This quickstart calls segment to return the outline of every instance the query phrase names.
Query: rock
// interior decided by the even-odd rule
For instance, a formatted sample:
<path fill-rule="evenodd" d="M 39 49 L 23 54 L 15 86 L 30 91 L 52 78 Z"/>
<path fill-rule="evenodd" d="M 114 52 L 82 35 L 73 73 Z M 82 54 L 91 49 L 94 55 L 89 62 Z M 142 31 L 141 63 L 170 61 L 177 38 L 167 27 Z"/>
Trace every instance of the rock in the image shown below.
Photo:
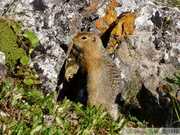
<path fill-rule="evenodd" d="M 2 52 L 0 52 L 0 84 L 5 80 L 6 76 L 6 72 L 5 59 L 5 54 Z"/>
<path fill-rule="evenodd" d="M 23 25 L 23 29 L 29 29 L 33 31 L 38 37 L 40 41 L 40 45 L 35 50 L 32 55 L 32 59 L 30 63 L 37 70 L 41 83 L 41 87 L 46 94 L 55 91 L 57 86 L 58 78 L 60 71 L 66 57 L 66 54 L 60 46 L 64 43 L 67 47 L 69 45 L 71 40 L 70 36 L 80 31 L 82 23 L 81 21 L 82 15 L 79 14 L 79 10 L 89 5 L 87 1 L 82 2 L 74 1 L 67 2 L 65 1 L 58 2 L 57 0 L 55 1 L 30 0 L 30 1 L 26 0 L 18 1 L 8 0 L 5 2 L 0 0 L 0 10 L 3 15 L 6 15 L 18 21 L 22 21 L 24 26 Z M 15 3 L 15 7 L 12 7 L 13 13 L 8 11 L 9 3 Z M 24 15 L 20 14 L 24 12 Z M 14 12 L 15 14 L 12 16 Z"/>
<path fill-rule="evenodd" d="M 152 94 L 153 98 L 154 96 L 156 100 L 153 100 L 158 103 L 159 101 L 159 95 L 156 90 L 157 90 L 157 89 L 159 86 L 159 79 L 156 77 L 152 75 L 153 76 L 150 76 L 145 80 L 143 84 L 144 84 L 145 90 L 146 88 L 149 92 L 148 93 Z"/>
<path fill-rule="evenodd" d="M 151 121 L 153 123 L 160 124 L 169 123 L 166 121 L 162 122 L 163 117 L 169 119 L 169 111 L 171 104 L 170 96 L 168 96 L 168 92 L 167 88 L 161 89 L 160 84 L 164 86 L 168 84 L 168 82 L 165 82 L 166 78 L 169 77 L 180 70 L 180 63 L 179 59 L 180 43 L 179 39 L 180 35 L 179 29 L 180 24 L 179 17 L 180 12 L 177 8 L 172 9 L 160 5 L 156 5 L 149 1 L 143 3 L 137 3 L 136 7 L 132 6 L 132 11 L 136 10 L 139 12 L 139 16 L 135 20 L 135 30 L 128 40 L 120 44 L 118 52 L 120 59 L 120 64 L 121 70 L 125 72 L 130 71 L 130 75 L 126 73 L 124 74 L 132 77 L 125 77 L 131 85 L 136 86 L 139 82 L 139 87 L 134 87 L 133 91 L 134 91 L 133 95 L 129 94 L 125 102 L 126 106 L 131 105 L 132 108 L 142 108 L 140 109 L 133 109 L 132 114 L 138 110 L 147 118 L 151 116 L 146 111 L 150 112 L 153 117 Z M 135 82 L 133 78 L 137 78 L 138 83 Z M 178 88 L 174 88 L 175 94 Z M 122 63 L 127 67 L 122 67 Z M 133 98 L 136 94 L 138 98 Z M 159 112 L 163 112 L 161 116 Z M 154 120 L 158 118 L 155 122 Z M 137 74 L 133 73 L 137 72 Z"/>

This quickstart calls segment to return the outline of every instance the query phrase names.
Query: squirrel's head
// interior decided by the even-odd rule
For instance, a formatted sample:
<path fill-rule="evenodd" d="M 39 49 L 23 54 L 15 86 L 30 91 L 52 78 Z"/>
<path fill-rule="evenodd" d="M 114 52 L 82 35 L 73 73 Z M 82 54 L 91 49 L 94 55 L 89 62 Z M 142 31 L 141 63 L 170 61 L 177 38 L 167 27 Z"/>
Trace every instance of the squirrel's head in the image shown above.
<path fill-rule="evenodd" d="M 102 46 L 102 42 L 99 36 L 93 33 L 87 32 L 83 32 L 78 34 L 73 38 L 74 48 L 80 51 L 85 52 L 102 49 L 103 45 Z"/>

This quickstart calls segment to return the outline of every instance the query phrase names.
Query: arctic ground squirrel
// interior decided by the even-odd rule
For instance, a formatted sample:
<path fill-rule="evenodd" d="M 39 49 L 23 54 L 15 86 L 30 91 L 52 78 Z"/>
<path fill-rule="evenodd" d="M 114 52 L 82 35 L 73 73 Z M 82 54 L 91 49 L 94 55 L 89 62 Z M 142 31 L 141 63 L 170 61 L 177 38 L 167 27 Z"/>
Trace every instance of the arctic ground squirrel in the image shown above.
<path fill-rule="evenodd" d="M 73 38 L 73 42 L 74 46 L 73 46 L 77 51 L 82 53 L 82 67 L 87 70 L 87 75 L 88 73 L 87 79 L 87 83 L 88 101 L 90 105 L 94 105 L 98 108 L 101 104 L 101 107 L 104 111 L 106 109 L 110 114 L 113 118 L 115 120 L 119 119 L 118 118 L 118 105 L 116 102 L 116 97 L 121 93 L 120 84 L 120 73 L 114 62 L 108 54 L 103 46 L 102 42 L 99 36 L 93 33 L 87 32 L 83 32 L 78 34 Z"/>

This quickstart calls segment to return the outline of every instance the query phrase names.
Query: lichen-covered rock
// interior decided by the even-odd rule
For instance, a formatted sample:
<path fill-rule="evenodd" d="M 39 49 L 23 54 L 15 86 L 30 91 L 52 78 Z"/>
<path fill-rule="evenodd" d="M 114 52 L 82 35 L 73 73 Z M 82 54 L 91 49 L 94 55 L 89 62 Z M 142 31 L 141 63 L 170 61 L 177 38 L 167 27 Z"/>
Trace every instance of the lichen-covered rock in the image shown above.
<path fill-rule="evenodd" d="M 122 96 L 125 101 L 125 108 L 130 106 L 132 109 L 131 113 L 138 111 L 147 118 L 154 119 L 158 118 L 157 121 L 150 121 L 159 125 L 169 125 L 168 121 L 164 121 L 160 124 L 158 119 L 163 119 L 163 117 L 169 119 L 170 112 L 169 111 L 171 105 L 169 92 L 167 91 L 166 84 L 172 86 L 174 94 L 178 97 L 179 93 L 178 88 L 172 85 L 168 81 L 171 76 L 180 70 L 180 11 L 176 8 L 169 8 L 156 1 L 156 4 L 149 0 L 140 1 L 134 0 L 96 0 L 87 0 L 83 1 L 77 0 L 37 0 L 23 0 L 19 1 L 7 0 L 5 1 L 0 1 L 0 11 L 3 15 L 7 15 L 15 19 L 23 22 L 23 29 L 30 29 L 34 31 L 40 40 L 40 45 L 36 48 L 32 54 L 31 64 L 36 69 L 41 82 L 41 88 L 46 93 L 52 92 L 56 89 L 60 72 L 66 58 L 67 47 L 71 42 L 72 36 L 83 30 L 90 30 L 100 35 L 105 46 L 109 44 L 113 49 L 110 48 L 110 53 L 114 56 L 116 63 L 121 71 L 121 76 L 128 87 L 122 92 Z M 81 80 L 82 75 L 74 77 L 74 83 L 82 83 L 77 78 Z M 72 83 L 67 87 L 76 88 L 80 88 Z M 13 6 L 9 6 L 14 2 Z"/>
<path fill-rule="evenodd" d="M 22 21 L 24 25 L 22 29 L 29 29 L 35 32 L 38 37 L 40 41 L 40 46 L 38 46 L 32 54 L 31 65 L 35 67 L 39 76 L 42 85 L 41 86 L 45 93 L 49 93 L 50 92 L 55 91 L 56 87 L 57 87 L 58 75 L 66 57 L 65 53 L 61 47 L 61 46 L 70 44 L 71 39 L 70 36 L 80 31 L 82 24 L 81 20 L 82 16 L 79 13 L 80 10 L 88 6 L 88 2 L 86 1 L 83 2 L 73 1 L 68 2 L 64 1 L 55 1 L 29 0 L 31 1 L 26 0 L 18 1 L 9 0 L 7 1 L 0 1 L 0 10 L 3 15 L 7 15 L 16 20 Z M 14 3 L 12 7 L 9 6 Z"/>
<path fill-rule="evenodd" d="M 131 107 L 141 107 L 143 114 L 148 120 L 152 114 L 152 118 L 151 122 L 162 125 L 165 123 L 168 125 L 170 121 L 168 121 L 170 113 L 167 111 L 171 108 L 166 107 L 171 105 L 169 91 L 165 88 L 161 89 L 161 86 L 169 84 L 167 79 L 180 70 L 180 58 L 179 54 L 180 48 L 180 33 L 179 29 L 180 24 L 179 17 L 180 11 L 176 8 L 173 9 L 155 4 L 149 1 L 143 3 L 137 3 L 135 8 L 132 5 L 132 11 L 136 10 L 140 14 L 135 20 L 135 29 L 134 34 L 130 36 L 128 40 L 124 41 L 120 46 L 118 53 L 120 61 L 120 66 L 126 75 L 129 70 L 130 74 L 127 78 L 133 86 L 138 86 L 134 87 L 134 95 L 139 95 L 138 98 L 132 98 L 131 94 L 127 95 L 126 101 L 127 105 L 131 104 Z M 177 87 L 172 86 L 174 94 L 178 92 Z M 167 121 L 162 122 L 163 117 L 167 119 Z M 138 83 L 134 81 L 134 78 L 137 78 Z M 122 66 L 122 63 L 126 65 L 126 67 Z M 142 84 L 140 87 L 136 84 Z M 147 111 L 152 113 L 144 113 Z M 135 100 L 134 105 L 132 100 Z M 148 100 L 142 100 L 146 98 Z M 151 100 L 153 103 L 151 106 Z M 139 102 L 139 104 L 136 103 Z"/>

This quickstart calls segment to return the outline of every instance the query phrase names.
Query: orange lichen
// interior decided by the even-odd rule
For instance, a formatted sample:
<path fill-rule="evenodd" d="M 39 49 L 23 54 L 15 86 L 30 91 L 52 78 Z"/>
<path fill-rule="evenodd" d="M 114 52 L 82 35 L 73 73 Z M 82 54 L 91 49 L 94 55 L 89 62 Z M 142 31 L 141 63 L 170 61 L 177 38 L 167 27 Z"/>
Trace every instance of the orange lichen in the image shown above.
<path fill-rule="evenodd" d="M 89 0 L 89 7 L 86 8 L 84 12 L 85 15 L 89 15 L 87 14 L 94 12 L 98 10 L 98 6 L 99 2 L 95 0 L 96 1 L 92 0 Z"/>
<path fill-rule="evenodd" d="M 123 38 L 127 38 L 131 35 L 133 34 L 134 30 L 134 23 L 135 19 L 138 15 L 138 13 L 129 13 L 125 14 L 122 18 L 120 18 L 116 26 L 112 31 L 111 34 L 113 34 L 115 36 L 115 40 L 118 42 L 122 42 Z M 115 44 L 112 44 L 113 47 Z"/>
<path fill-rule="evenodd" d="M 100 35 L 101 36 L 108 30 L 109 30 L 111 26 L 111 29 L 109 42 L 112 47 L 114 47 L 115 46 L 117 42 L 122 42 L 123 39 L 128 37 L 133 34 L 134 30 L 134 23 L 135 19 L 138 15 L 138 13 L 126 13 L 123 17 L 119 18 L 117 16 L 116 11 L 115 13 L 114 8 L 118 6 L 118 3 L 114 0 L 113 0 L 107 9 L 105 16 L 101 18 L 97 21 L 94 23 L 97 29 L 101 32 Z M 112 52 L 113 49 L 110 47 L 111 48 L 107 48 Z M 112 35 L 114 36 L 111 36 Z"/>
<path fill-rule="evenodd" d="M 109 5 L 106 10 L 106 12 L 105 16 L 101 18 L 96 22 L 95 23 L 95 27 L 96 25 L 97 29 L 101 31 L 101 35 L 100 36 L 108 29 L 110 24 L 111 24 L 115 21 L 117 20 L 117 15 L 115 11 L 112 11 L 118 6 L 118 2 L 117 4 L 116 0 L 112 0 L 112 1 Z"/>
<path fill-rule="evenodd" d="M 90 6 L 88 7 L 95 8 L 97 6 L 98 2 L 97 1 L 89 0 Z"/>
<path fill-rule="evenodd" d="M 89 0 L 89 7 L 85 10 L 88 11 L 95 11 L 105 3 L 102 1 L 93 0 Z M 108 7 L 107 6 L 107 11 L 110 11 L 115 9 L 119 4 L 116 0 L 112 0 Z"/>
<path fill-rule="evenodd" d="M 112 1 L 107 8 L 107 11 L 110 11 L 115 9 L 119 4 L 116 0 L 112 0 Z"/>
<path fill-rule="evenodd" d="M 104 17 L 107 22 L 108 25 L 112 24 L 113 22 L 117 20 L 117 15 L 115 11 L 107 11 L 107 12 L 105 16 L 106 17 Z"/>
<path fill-rule="evenodd" d="M 115 11 L 107 11 L 104 17 L 101 18 L 97 21 L 95 23 L 96 28 L 101 31 L 100 37 L 109 27 L 110 25 L 111 24 L 115 21 L 117 20 L 117 16 Z"/>

